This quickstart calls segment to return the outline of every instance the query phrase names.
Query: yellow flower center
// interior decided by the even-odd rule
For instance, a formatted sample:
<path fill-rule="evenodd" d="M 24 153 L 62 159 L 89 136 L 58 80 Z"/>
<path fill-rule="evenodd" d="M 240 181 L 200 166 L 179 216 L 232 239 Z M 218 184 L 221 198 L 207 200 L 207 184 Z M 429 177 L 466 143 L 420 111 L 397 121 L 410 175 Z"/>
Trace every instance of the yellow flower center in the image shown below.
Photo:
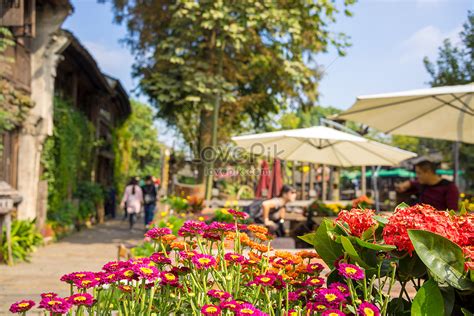
<path fill-rule="evenodd" d="M 247 314 L 251 315 L 254 314 L 254 311 L 248 308 L 244 308 L 240 310 L 240 313 L 243 314 Z"/>
<path fill-rule="evenodd" d="M 166 279 L 172 281 L 176 279 L 175 275 L 171 273 L 166 273 L 165 276 Z"/>
<path fill-rule="evenodd" d="M 268 277 L 263 277 L 262 276 L 261 281 L 266 283 L 270 281 L 271 279 Z"/>
<path fill-rule="evenodd" d="M 206 312 L 214 313 L 217 312 L 217 308 L 213 306 L 210 306 L 206 308 Z"/>
<path fill-rule="evenodd" d="M 365 307 L 363 310 L 364 314 L 367 316 L 373 316 L 375 315 L 373 310 L 371 308 Z"/>
<path fill-rule="evenodd" d="M 288 315 L 291 316 L 297 316 L 297 312 L 293 311 Z"/>
<path fill-rule="evenodd" d="M 319 279 L 312 279 L 310 282 L 313 284 L 317 284 L 321 283 L 321 280 Z"/>
<path fill-rule="evenodd" d="M 91 283 L 93 281 L 88 280 L 84 280 L 80 283 L 82 283 L 82 285 L 87 285 Z"/>
<path fill-rule="evenodd" d="M 212 261 L 208 258 L 200 258 L 199 257 L 198 262 L 202 264 L 207 264 L 211 262 Z"/>
<path fill-rule="evenodd" d="M 316 306 L 317 310 L 325 310 L 326 308 L 326 306 L 324 305 L 318 305 Z"/>
<path fill-rule="evenodd" d="M 115 277 L 115 274 L 111 274 L 106 277 L 109 279 L 111 279 Z"/>
<path fill-rule="evenodd" d="M 73 299 L 75 300 L 73 301 L 80 302 L 86 301 L 86 297 L 82 296 L 78 296 Z"/>
<path fill-rule="evenodd" d="M 237 259 L 240 257 L 237 255 L 231 255 L 231 258 L 233 259 Z"/>
<path fill-rule="evenodd" d="M 86 277 L 85 276 L 87 275 L 80 273 L 74 275 L 78 278 Z"/>
<path fill-rule="evenodd" d="M 26 302 L 22 302 L 24 303 L 19 303 L 18 306 L 22 308 L 28 307 L 30 304 Z"/>
<path fill-rule="evenodd" d="M 343 287 L 343 286 L 339 286 L 337 287 L 339 291 L 343 293 L 346 292 L 346 288 Z"/>
<path fill-rule="evenodd" d="M 132 270 L 128 270 L 124 272 L 124 275 L 127 277 L 131 277 L 135 274 L 134 273 Z"/>
<path fill-rule="evenodd" d="M 329 316 L 340 316 L 336 313 L 330 313 Z"/>
<path fill-rule="evenodd" d="M 357 270 L 351 267 L 346 267 L 345 270 L 345 272 L 349 274 L 350 275 L 357 273 Z"/>
<path fill-rule="evenodd" d="M 331 302 L 335 300 L 336 298 L 337 300 L 337 296 L 334 294 L 326 294 L 325 297 L 328 302 Z"/>
<path fill-rule="evenodd" d="M 140 271 L 147 275 L 151 275 L 153 272 L 153 270 L 149 268 L 143 267 L 142 268 L 141 266 Z"/>
<path fill-rule="evenodd" d="M 61 302 L 59 301 L 52 300 L 48 302 L 48 305 L 52 306 L 61 304 Z"/>

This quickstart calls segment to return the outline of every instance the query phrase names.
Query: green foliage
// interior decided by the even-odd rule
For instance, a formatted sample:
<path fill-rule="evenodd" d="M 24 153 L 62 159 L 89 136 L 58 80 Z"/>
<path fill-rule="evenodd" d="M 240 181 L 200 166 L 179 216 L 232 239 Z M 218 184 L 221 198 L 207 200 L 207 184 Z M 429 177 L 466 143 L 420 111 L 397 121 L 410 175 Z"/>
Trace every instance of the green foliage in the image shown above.
<path fill-rule="evenodd" d="M 72 107 L 68 102 L 55 98 L 54 107 L 54 126 L 53 135 L 46 140 L 42 158 L 44 169 L 43 177 L 48 181 L 48 219 L 69 225 L 89 214 L 91 209 L 87 204 L 98 199 L 98 188 L 90 182 L 93 165 L 93 151 L 96 146 L 94 127 L 83 114 Z M 79 204 L 72 204 L 73 197 L 80 198 Z M 92 197 L 87 195 L 93 193 Z"/>
<path fill-rule="evenodd" d="M 281 129 L 290 129 L 303 128 L 315 126 L 320 124 L 320 118 L 326 118 L 338 114 L 342 112 L 341 110 L 330 106 L 326 107 L 320 106 L 314 106 L 308 109 L 299 109 L 283 114 L 279 120 L 279 124 L 281 127 Z"/>
<path fill-rule="evenodd" d="M 313 244 L 317 252 L 329 267 L 334 267 L 334 263 L 343 253 L 343 249 L 342 245 L 333 240 L 329 234 L 337 227 L 333 223 L 333 222 L 327 219 L 324 219 L 321 224 L 318 228 L 315 235 L 313 239 Z"/>
<path fill-rule="evenodd" d="M 218 209 L 214 212 L 214 216 L 212 220 L 212 221 L 219 222 L 233 223 L 235 221 L 233 216 L 224 209 Z"/>
<path fill-rule="evenodd" d="M 436 282 L 432 279 L 425 282 L 422 287 L 418 290 L 416 295 L 412 303 L 411 310 L 411 314 L 417 316 L 444 316 L 444 303 L 442 295 L 440 291 Z"/>
<path fill-rule="evenodd" d="M 43 240 L 41 234 L 37 232 L 35 223 L 34 221 L 20 220 L 16 220 L 12 222 L 11 232 L 12 242 L 12 255 L 14 260 L 23 261 L 28 261 L 30 254 L 35 251 L 36 247 L 42 244 Z M 8 252 L 6 240 L 6 233 L 4 229 L 3 234 L 2 245 L 0 245 L 0 250 L 2 253 L 3 258 L 8 259 Z"/>
<path fill-rule="evenodd" d="M 125 22 L 129 31 L 126 40 L 136 55 L 135 75 L 140 78 L 141 89 L 156 103 L 157 115 L 179 130 L 188 144 L 197 143 L 200 149 L 210 144 L 210 119 L 216 96 L 220 96 L 219 139 L 226 140 L 230 133 L 251 127 L 263 129 L 270 121 L 269 116 L 289 104 L 311 107 L 317 98 L 317 87 L 320 73 L 314 60 L 314 55 L 325 51 L 332 45 L 343 55 L 348 40 L 343 34 L 331 32 L 330 25 L 334 23 L 339 11 L 333 1 L 258 1 L 254 0 L 236 1 L 134 1 L 112 0 L 117 22 Z M 347 8 L 354 1 L 345 1 L 342 5 L 345 15 L 351 15 Z"/>
<path fill-rule="evenodd" d="M 437 279 L 450 285 L 460 290 L 474 289 L 474 283 L 469 280 L 464 274 L 464 263 L 465 261 L 462 249 L 450 240 L 439 235 L 431 232 L 419 230 L 409 230 L 408 233 L 417 254 L 429 270 Z"/>
<path fill-rule="evenodd" d="M 89 218 L 95 214 L 97 209 L 98 205 L 103 202 L 104 194 L 102 186 L 98 184 L 91 182 L 86 181 L 78 183 L 77 188 L 73 196 L 79 200 L 78 211 L 77 217 L 81 220 L 85 220 Z"/>
<path fill-rule="evenodd" d="M 167 227 L 171 229 L 173 233 L 173 234 L 177 235 L 178 231 L 182 226 L 186 220 L 185 218 L 176 216 L 169 216 L 166 220 L 162 220 L 158 223 L 158 227 L 162 227 L 161 228 Z"/>
<path fill-rule="evenodd" d="M 172 210 L 176 213 L 184 213 L 188 211 L 189 207 L 189 205 L 188 200 L 179 196 L 171 195 L 169 195 L 161 200 L 162 203 L 169 205 L 171 210 Z"/>
<path fill-rule="evenodd" d="M 132 247 L 131 252 L 132 256 L 135 257 L 148 257 L 152 255 L 155 252 L 153 244 L 149 242 L 144 242 L 133 248 Z"/>
<path fill-rule="evenodd" d="M 122 190 L 130 177 L 135 176 L 143 177 L 147 175 L 159 176 L 160 172 L 160 157 L 161 145 L 158 141 L 158 132 L 154 124 L 154 114 L 152 109 L 148 106 L 137 101 L 131 100 L 132 109 L 132 113 L 123 124 L 114 130 L 114 148 L 115 158 L 114 179 L 117 190 Z"/>

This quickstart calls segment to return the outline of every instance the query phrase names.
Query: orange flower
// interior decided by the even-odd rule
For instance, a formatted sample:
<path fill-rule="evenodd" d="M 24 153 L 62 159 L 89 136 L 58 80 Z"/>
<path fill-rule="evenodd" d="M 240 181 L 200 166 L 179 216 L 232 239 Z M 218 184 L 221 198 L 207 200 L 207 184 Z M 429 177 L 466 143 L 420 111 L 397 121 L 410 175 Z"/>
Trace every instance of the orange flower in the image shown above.
<path fill-rule="evenodd" d="M 251 251 L 248 254 L 248 255 L 250 259 L 255 261 L 258 262 L 263 258 L 259 255 Z"/>
<path fill-rule="evenodd" d="M 247 226 L 247 229 L 252 232 L 255 233 L 267 234 L 268 233 L 268 229 L 266 227 L 258 225 L 252 224 Z"/>
<path fill-rule="evenodd" d="M 301 257 L 302 258 L 320 258 L 320 256 L 314 251 L 303 250 L 298 252 L 297 251 L 296 255 Z"/>
<path fill-rule="evenodd" d="M 285 251 L 275 251 L 275 256 L 283 259 L 291 259 L 293 258 L 293 254 L 289 253 L 291 252 Z"/>
<path fill-rule="evenodd" d="M 162 237 L 162 241 L 166 244 L 172 243 L 177 238 L 176 236 L 172 234 L 167 234 L 169 235 L 166 235 Z"/>
<path fill-rule="evenodd" d="M 270 239 L 267 237 L 268 236 L 262 233 L 255 233 L 255 237 L 262 241 L 267 241 Z"/>
<path fill-rule="evenodd" d="M 183 251 L 184 250 L 187 248 L 187 244 L 185 242 L 179 241 L 175 241 L 173 242 L 172 242 L 170 246 L 171 248 L 171 249 Z"/>

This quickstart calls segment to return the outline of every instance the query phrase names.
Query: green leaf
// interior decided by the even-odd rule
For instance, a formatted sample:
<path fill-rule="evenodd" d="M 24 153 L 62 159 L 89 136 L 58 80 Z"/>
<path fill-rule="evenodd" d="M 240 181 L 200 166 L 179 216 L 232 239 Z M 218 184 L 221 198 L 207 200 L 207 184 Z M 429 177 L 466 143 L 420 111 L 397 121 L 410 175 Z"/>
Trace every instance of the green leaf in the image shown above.
<path fill-rule="evenodd" d="M 472 313 L 468 310 L 464 308 L 461 308 L 461 310 L 464 316 L 474 316 L 474 314 Z"/>
<path fill-rule="evenodd" d="M 316 234 L 314 231 L 313 233 L 309 233 L 302 236 L 298 236 L 298 238 L 304 241 L 309 244 L 314 246 L 314 242 L 316 238 Z"/>
<path fill-rule="evenodd" d="M 426 282 L 423 285 L 418 291 L 412 303 L 411 311 L 412 315 L 419 316 L 444 316 L 444 303 L 442 295 L 435 281 L 431 279 Z"/>
<path fill-rule="evenodd" d="M 353 238 L 357 243 L 359 246 L 370 249 L 378 251 L 390 251 L 396 249 L 396 246 L 384 244 L 376 244 L 369 242 L 363 240 L 357 237 L 353 237 Z"/>
<path fill-rule="evenodd" d="M 420 230 L 408 230 L 408 233 L 417 254 L 430 271 L 439 279 L 460 290 L 474 289 L 474 285 L 471 281 L 463 276 L 464 270 L 464 258 L 462 249 L 458 245 L 439 235 L 431 232 Z"/>
<path fill-rule="evenodd" d="M 334 229 L 332 222 L 327 219 L 324 219 L 319 227 L 318 227 L 314 241 L 314 245 L 315 249 L 324 261 L 330 268 L 334 268 L 334 263 L 339 257 L 343 255 L 343 250 L 342 246 L 330 238 L 328 232 Z"/>
<path fill-rule="evenodd" d="M 427 269 L 424 263 L 420 259 L 416 252 L 411 256 L 407 255 L 399 260 L 399 265 L 398 270 L 399 278 L 404 281 L 407 281 L 413 278 L 421 278 L 427 273 Z"/>
<path fill-rule="evenodd" d="M 440 290 L 443 297 L 444 303 L 444 311 L 446 316 L 452 315 L 453 307 L 454 309 L 455 295 L 454 288 L 450 286 L 442 286 L 444 287 L 439 287 L 439 291 Z"/>
<path fill-rule="evenodd" d="M 398 204 L 395 209 L 403 209 L 409 207 L 409 205 L 404 202 L 403 202 L 399 204 Z"/>
<path fill-rule="evenodd" d="M 469 212 L 467 212 L 465 203 L 461 203 L 461 207 L 459 211 L 459 215 L 465 215 Z"/>
<path fill-rule="evenodd" d="M 388 224 L 389 220 L 386 218 L 378 215 L 374 215 L 373 218 L 374 219 L 379 223 L 379 225 L 383 226 L 387 224 Z"/>
<path fill-rule="evenodd" d="M 362 260 L 354 247 L 351 242 L 347 237 L 343 236 L 341 236 L 341 243 L 343 247 L 345 252 L 349 255 L 352 260 L 358 263 L 358 264 L 366 269 L 370 267 Z"/>
<path fill-rule="evenodd" d="M 378 227 L 378 224 L 374 224 L 374 225 L 370 227 L 365 231 L 363 233 L 362 232 L 361 239 L 364 240 L 374 239 L 375 233 Z"/>

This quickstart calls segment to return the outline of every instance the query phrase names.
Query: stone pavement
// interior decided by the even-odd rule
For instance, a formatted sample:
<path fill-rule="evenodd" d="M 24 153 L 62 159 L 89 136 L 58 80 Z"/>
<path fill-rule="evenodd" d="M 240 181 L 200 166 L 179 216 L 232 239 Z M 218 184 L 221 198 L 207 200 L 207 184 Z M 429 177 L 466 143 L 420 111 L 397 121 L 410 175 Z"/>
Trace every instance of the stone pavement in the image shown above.
<path fill-rule="evenodd" d="M 128 222 L 122 222 L 117 219 L 73 234 L 56 243 L 40 248 L 32 255 L 30 263 L 19 263 L 11 267 L 1 264 L 0 269 L 0 315 L 7 315 L 10 304 L 21 299 L 31 299 L 38 303 L 40 293 L 52 291 L 64 296 L 68 294 L 69 288 L 65 283 L 58 281 L 63 274 L 76 271 L 99 271 L 105 262 L 117 259 L 117 246 L 122 243 L 129 247 L 137 244 L 143 239 L 144 229 L 140 222 L 132 232 L 128 228 Z"/>

